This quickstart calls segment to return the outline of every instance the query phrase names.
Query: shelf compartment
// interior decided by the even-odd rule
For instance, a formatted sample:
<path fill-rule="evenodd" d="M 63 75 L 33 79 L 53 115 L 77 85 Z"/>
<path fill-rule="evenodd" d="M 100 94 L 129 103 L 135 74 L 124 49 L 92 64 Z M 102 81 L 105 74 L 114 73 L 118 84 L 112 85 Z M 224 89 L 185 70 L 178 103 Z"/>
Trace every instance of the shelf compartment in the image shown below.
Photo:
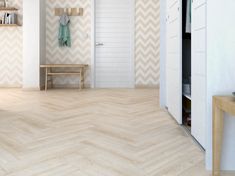
<path fill-rule="evenodd" d="M 20 25 L 16 24 L 0 24 L 0 27 L 20 27 Z"/>
<path fill-rule="evenodd" d="M 3 7 L 0 7 L 0 11 L 17 11 L 19 9 L 12 7 L 5 7 L 7 8 Z"/>
<path fill-rule="evenodd" d="M 191 100 L 192 100 L 191 95 L 189 94 L 183 93 L 183 96 L 188 99 Z"/>

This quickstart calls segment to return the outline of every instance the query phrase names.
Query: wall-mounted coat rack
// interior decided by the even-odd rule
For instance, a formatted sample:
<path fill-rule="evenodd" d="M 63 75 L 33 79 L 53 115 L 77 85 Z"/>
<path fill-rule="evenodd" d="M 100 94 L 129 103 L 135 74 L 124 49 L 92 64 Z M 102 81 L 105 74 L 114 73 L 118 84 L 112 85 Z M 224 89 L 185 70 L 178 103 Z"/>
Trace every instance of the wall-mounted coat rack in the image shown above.
<path fill-rule="evenodd" d="M 83 8 L 55 8 L 54 11 L 55 16 L 60 16 L 64 14 L 67 14 L 69 16 L 83 16 Z"/>

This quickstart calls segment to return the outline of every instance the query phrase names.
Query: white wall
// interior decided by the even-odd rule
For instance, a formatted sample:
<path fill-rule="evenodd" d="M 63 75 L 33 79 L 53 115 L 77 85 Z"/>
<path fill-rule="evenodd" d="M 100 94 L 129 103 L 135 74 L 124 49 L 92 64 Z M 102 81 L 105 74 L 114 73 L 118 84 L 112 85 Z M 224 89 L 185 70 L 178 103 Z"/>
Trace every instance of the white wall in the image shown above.
<path fill-rule="evenodd" d="M 40 0 L 40 64 L 46 64 L 46 4 L 45 0 Z M 44 74 L 45 70 L 44 69 L 40 69 L 40 87 L 43 87 L 45 84 L 45 78 Z"/>
<path fill-rule="evenodd" d="M 40 83 L 39 85 L 39 80 L 40 76 L 39 76 L 40 54 L 40 32 L 39 28 L 40 22 L 40 0 L 24 0 L 23 3 L 23 88 L 26 89 L 39 89 Z"/>
<path fill-rule="evenodd" d="M 208 46 L 207 56 L 208 62 L 207 69 L 207 84 L 208 88 L 207 93 L 208 100 L 207 139 L 206 163 L 208 169 L 211 169 L 212 163 L 212 100 L 212 95 L 222 95 L 227 94 L 231 95 L 231 92 L 235 91 L 235 20 L 234 22 L 235 12 L 234 10 L 235 6 L 235 0 L 208 0 L 208 12 L 207 10 L 208 31 L 207 35 L 208 37 L 208 41 L 207 48 Z M 227 170 L 235 170 L 235 118 L 228 117 L 227 115 L 225 123 L 225 128 L 224 141 L 222 163 L 222 169 Z"/>
<path fill-rule="evenodd" d="M 163 109 L 166 105 L 166 68 L 165 70 L 166 66 L 166 0 L 160 0 L 160 104 Z"/>

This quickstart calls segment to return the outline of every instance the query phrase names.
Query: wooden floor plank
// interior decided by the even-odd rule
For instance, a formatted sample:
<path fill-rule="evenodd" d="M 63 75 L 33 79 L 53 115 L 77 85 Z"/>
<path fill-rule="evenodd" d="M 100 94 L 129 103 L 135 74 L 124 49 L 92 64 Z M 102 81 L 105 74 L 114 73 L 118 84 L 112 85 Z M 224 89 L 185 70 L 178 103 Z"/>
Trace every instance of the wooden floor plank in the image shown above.
<path fill-rule="evenodd" d="M 95 176 L 197 176 L 207 176 L 211 175 L 204 169 L 204 154 L 188 135 L 175 122 L 165 111 L 160 109 L 158 91 L 153 89 L 110 89 L 84 90 L 80 92 L 76 90 L 50 90 L 46 92 L 28 91 L 24 91 L 17 89 L 0 89 L 0 176 Z"/>

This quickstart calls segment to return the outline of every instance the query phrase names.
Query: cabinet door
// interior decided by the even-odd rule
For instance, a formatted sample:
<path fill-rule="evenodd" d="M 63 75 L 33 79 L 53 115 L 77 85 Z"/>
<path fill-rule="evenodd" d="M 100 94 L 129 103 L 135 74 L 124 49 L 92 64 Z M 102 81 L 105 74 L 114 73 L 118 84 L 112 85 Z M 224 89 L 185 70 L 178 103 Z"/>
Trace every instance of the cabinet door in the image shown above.
<path fill-rule="evenodd" d="M 179 124 L 182 124 L 182 32 L 181 34 L 182 29 L 181 25 L 182 21 L 181 14 L 181 0 L 167 0 L 167 43 L 166 66 L 166 83 L 167 91 L 166 89 L 167 99 L 167 105 L 169 113 L 174 117 Z"/>
<path fill-rule="evenodd" d="M 200 0 L 198 1 L 193 1 L 192 6 L 192 77 L 192 130 L 192 134 L 203 147 L 205 148 L 206 124 L 206 6 L 206 0 Z"/>

